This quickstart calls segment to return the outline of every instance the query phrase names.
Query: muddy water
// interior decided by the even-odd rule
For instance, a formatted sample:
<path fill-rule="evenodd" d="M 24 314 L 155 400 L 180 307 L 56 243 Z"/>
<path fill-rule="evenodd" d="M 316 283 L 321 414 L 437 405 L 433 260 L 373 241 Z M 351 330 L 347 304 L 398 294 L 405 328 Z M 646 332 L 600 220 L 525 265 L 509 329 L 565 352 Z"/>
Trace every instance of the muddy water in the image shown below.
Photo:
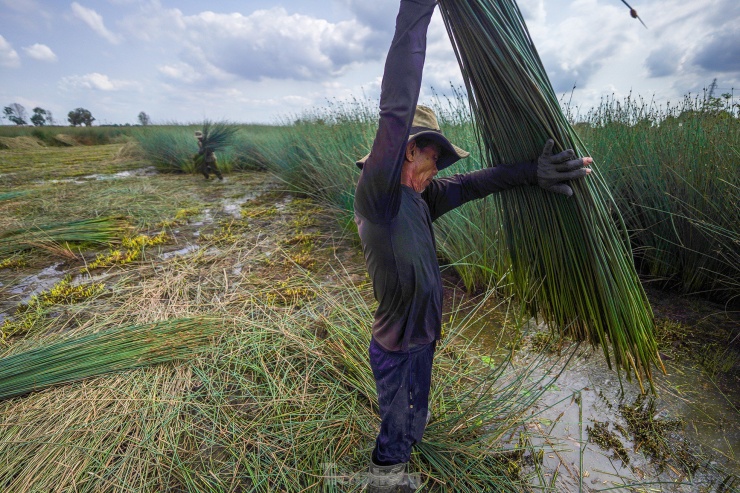
<path fill-rule="evenodd" d="M 80 267 L 65 267 L 65 262 L 57 262 L 40 270 L 40 271 L 12 277 L 5 273 L 0 281 L 0 324 L 10 318 L 19 304 L 26 303 L 35 295 L 48 290 L 58 283 L 68 275 L 73 275 L 73 284 L 79 284 L 95 282 L 103 282 L 113 276 L 105 274 L 97 275 L 92 278 L 86 275 L 80 275 Z M 228 216 L 240 219 L 242 205 L 258 197 L 263 192 L 251 192 L 236 198 L 222 199 L 211 207 L 204 210 L 190 222 L 189 227 L 192 231 L 192 236 L 197 239 L 201 230 L 214 224 L 218 217 Z M 180 244 L 161 246 L 159 256 L 162 260 L 166 260 L 190 254 L 201 247 L 197 244 L 185 238 L 183 246 L 182 239 Z M 61 180 L 54 181 L 69 181 L 77 183 L 83 183 L 90 180 L 99 180 L 118 179 L 136 177 L 144 177 L 157 172 L 152 168 L 144 168 L 136 170 L 107 175 L 89 175 L 79 179 Z M 177 235 L 181 231 L 177 230 L 173 232 Z M 283 202 L 275 205 L 285 206 Z"/>
<path fill-rule="evenodd" d="M 722 393 L 708 376 L 689 362 L 666 361 L 667 376 L 660 374 L 655 377 L 657 394 L 653 418 L 654 423 L 676 423 L 676 430 L 662 437 L 668 451 L 675 457 L 663 461 L 655 460 L 640 445 L 619 406 L 633 406 L 641 393 L 637 382 L 620 381 L 615 371 L 609 369 L 600 349 L 594 351 L 582 344 L 553 384 L 544 392 L 527 426 L 535 444 L 545 447 L 541 475 L 533 483 L 550 485 L 557 491 L 668 491 L 672 492 L 725 491 L 716 487 L 729 475 L 740 476 L 740 414 L 734 404 L 740 403 L 740 388 Z M 502 343 L 516 346 L 516 330 L 503 330 L 500 322 L 507 317 L 503 312 L 466 325 L 464 334 L 471 337 L 484 354 L 502 354 Z M 589 428 L 593 429 L 596 422 L 605 423 L 622 444 L 627 454 L 628 464 L 617 458 L 614 449 L 605 450 L 589 439 Z M 535 357 L 526 344 L 539 332 L 545 334 L 548 328 L 531 320 L 523 328 L 522 347 L 515 352 L 514 363 L 524 365 Z M 692 474 L 676 459 L 684 450 L 697 468 Z M 545 361 L 554 362 L 558 358 L 553 354 Z M 734 487 L 740 488 L 740 481 L 735 477 Z"/>
<path fill-rule="evenodd" d="M 158 174 L 158 173 L 155 167 L 148 167 L 144 168 L 129 170 L 111 174 L 94 174 L 71 178 L 55 179 L 35 182 L 38 183 L 67 183 L 84 184 L 91 181 L 114 180 L 124 179 L 134 177 L 147 177 Z"/>

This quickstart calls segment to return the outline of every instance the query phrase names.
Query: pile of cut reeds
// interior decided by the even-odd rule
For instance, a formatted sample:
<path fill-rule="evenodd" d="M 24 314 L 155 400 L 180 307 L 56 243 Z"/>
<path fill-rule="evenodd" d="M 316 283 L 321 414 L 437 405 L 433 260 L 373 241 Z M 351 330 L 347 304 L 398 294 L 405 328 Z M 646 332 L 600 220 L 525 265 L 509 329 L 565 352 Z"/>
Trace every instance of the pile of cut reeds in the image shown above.
<path fill-rule="evenodd" d="M 125 230 L 125 223 L 121 218 L 101 217 L 100 218 L 88 219 L 42 225 L 12 230 L 0 234 L 0 255 L 6 255 L 34 248 L 53 248 L 60 243 L 69 242 L 107 244 L 111 242 Z"/>
<path fill-rule="evenodd" d="M 204 332 L 219 327 L 231 328 L 202 352 L 177 363 L 151 366 L 121 373 L 116 372 L 0 402 L 0 491 L 255 491 L 361 491 L 378 424 L 375 386 L 367 359 L 368 325 L 373 309 L 370 286 L 324 286 L 324 277 L 307 276 L 294 278 L 295 285 L 315 291 L 316 297 L 293 307 L 270 304 L 259 297 L 235 300 L 236 310 L 220 304 Z M 471 345 L 460 336 L 474 317 L 466 312 L 454 315 L 446 338 L 438 346 L 430 405 L 434 416 L 425 433 L 425 441 L 412 458 L 412 470 L 420 472 L 429 491 L 479 492 L 524 490 L 527 483 L 516 464 L 530 448 L 510 441 L 511 436 L 520 433 L 535 401 L 548 387 L 558 369 L 539 361 L 502 362 L 494 368 L 477 356 Z M 132 346 L 112 345 L 106 328 L 86 327 L 85 333 L 100 329 L 93 351 L 93 335 L 89 339 L 89 360 L 94 362 L 126 352 L 131 365 L 140 358 L 130 350 L 158 342 L 164 349 L 181 341 L 174 331 L 166 336 L 149 324 L 149 333 L 130 333 L 141 342 Z M 61 356 L 50 366 L 49 346 L 36 346 L 39 357 L 29 360 L 30 350 L 15 346 L 14 357 L 25 357 L 26 383 L 48 381 L 48 371 L 63 364 Z M 214 309 L 211 303 L 200 305 L 180 299 L 176 302 L 192 311 Z M 67 357 L 68 372 L 82 368 L 84 359 Z M 125 315 L 125 306 L 102 321 L 107 324 Z M 151 297 L 151 291 L 140 290 L 136 298 Z M 45 337 L 25 343 L 45 344 Z M 187 334 L 201 331 L 195 324 Z M 0 375 L 3 384 L 8 373 Z"/>
<path fill-rule="evenodd" d="M 539 313 L 555 327 L 564 328 L 574 337 L 602 347 L 609 365 L 625 370 L 628 379 L 634 374 L 642 386 L 642 375 L 652 382 L 651 365 L 662 367 L 653 334 L 654 322 L 652 311 L 634 267 L 628 234 L 615 204 L 597 170 L 588 178 L 571 184 L 575 194 L 570 199 L 532 187 L 517 188 L 494 196 L 497 208 L 503 211 L 502 220 L 490 226 L 500 231 L 505 240 L 513 271 L 510 280 L 519 296 L 528 301 L 533 314 Z M 556 151 L 571 148 L 583 156 L 589 154 L 564 116 L 517 5 L 513 0 L 440 0 L 440 9 L 462 72 L 485 160 L 492 165 L 537 160 L 548 137 L 556 142 Z"/>
<path fill-rule="evenodd" d="M 66 338 L 0 359 L 0 400 L 40 390 L 54 385 L 73 382 L 108 373 L 152 365 L 190 357 L 209 343 L 218 327 L 204 319 L 174 319 L 156 323 L 134 326 L 123 326 L 83 335 Z"/>

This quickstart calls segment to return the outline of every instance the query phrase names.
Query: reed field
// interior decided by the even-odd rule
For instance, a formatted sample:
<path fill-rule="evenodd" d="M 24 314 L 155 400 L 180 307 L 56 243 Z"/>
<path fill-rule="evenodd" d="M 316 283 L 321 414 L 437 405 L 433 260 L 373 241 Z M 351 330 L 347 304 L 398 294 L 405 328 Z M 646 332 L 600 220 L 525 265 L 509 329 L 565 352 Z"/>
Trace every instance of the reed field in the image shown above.
<path fill-rule="evenodd" d="M 367 153 L 375 133 L 377 101 L 334 102 L 274 126 L 238 126 L 228 147 L 218 153 L 225 182 L 206 181 L 194 172 L 195 124 L 118 128 L 110 138 L 59 145 L 20 129 L 2 129 L 0 189 L 0 487 L 1 491 L 359 491 L 378 423 L 375 392 L 366 354 L 374 303 L 352 219 L 353 189 L 359 173 L 353 161 Z M 541 459 L 561 449 L 548 434 L 558 422 L 540 418 L 542 394 L 552 393 L 569 356 L 590 354 L 567 341 L 557 342 L 560 353 L 520 350 L 532 336 L 520 338 L 529 316 L 510 279 L 512 265 L 498 227 L 506 212 L 489 199 L 454 210 L 437 222 L 437 242 L 453 297 L 445 303 L 444 335 L 435 362 L 430 425 L 412 459 L 412 469 L 420 473 L 426 491 L 558 491 L 559 480 Z M 701 99 L 688 98 L 679 105 L 662 108 L 635 102 L 609 100 L 571 122 L 620 212 L 643 284 L 680 295 L 691 294 L 722 304 L 730 319 L 738 304 L 740 127 L 731 99 L 725 112 L 709 112 Z M 444 173 L 478 170 L 486 162 L 462 91 L 456 97 L 430 100 L 448 137 L 473 155 Z M 737 325 L 713 326 L 712 354 L 692 345 L 718 373 L 737 379 Z M 676 358 L 692 335 L 687 326 L 660 320 L 658 336 L 661 351 Z M 694 463 L 682 459 L 664 467 L 674 482 L 685 483 L 695 475 Z M 728 473 L 707 480 L 708 491 L 733 491 L 738 478 Z M 500 332 L 499 341 L 481 350 L 479 338 Z M 568 468 L 571 484 L 584 483 L 583 476 Z M 611 488 L 640 481 L 614 478 Z M 643 479 L 661 485 L 666 476 Z"/>
<path fill-rule="evenodd" d="M 685 293 L 700 294 L 736 307 L 740 296 L 740 231 L 740 124 L 735 103 L 729 100 L 721 113 L 705 112 L 703 99 L 687 97 L 681 104 L 664 108 L 637 103 L 629 98 L 622 102 L 608 100 L 572 124 L 595 162 L 594 169 L 603 180 L 626 222 L 637 266 L 644 279 Z M 352 104 L 339 104 L 316 110 L 262 142 L 260 151 L 274 171 L 295 189 L 340 207 L 351 216 L 354 184 L 359 173 L 353 163 L 367 152 L 374 136 L 375 120 L 372 102 L 356 101 Z M 493 225 L 501 221 L 501 209 L 476 203 L 452 212 L 438 221 L 440 251 L 447 261 L 454 264 L 470 290 L 493 279 L 503 279 L 511 264 L 501 257 L 506 250 Z M 460 162 L 442 175 L 479 169 L 484 165 L 463 95 L 459 91 L 456 99 L 437 99 L 428 103 L 438 113 L 443 130 L 453 142 L 471 151 L 471 158 Z"/>
<path fill-rule="evenodd" d="M 0 271 L 3 313 L 0 361 L 0 487 L 5 491 L 360 491 L 377 424 L 375 390 L 366 355 L 373 307 L 371 288 L 362 269 L 361 256 L 347 231 L 337 230 L 335 213 L 310 198 L 290 195 L 273 176 L 265 173 L 231 173 L 223 183 L 183 174 L 135 175 L 139 160 L 123 164 L 113 153 L 66 168 L 70 176 L 38 181 L 28 169 L 13 182 L 26 193 L 9 193 L 0 204 L 7 224 L 40 224 L 52 220 L 51 211 L 70 220 L 99 215 L 127 222 L 100 246 L 96 234 L 110 230 L 106 222 L 98 230 L 78 228 L 79 236 L 48 237 L 48 243 L 37 241 L 49 228 L 13 228 L 18 247 Z M 505 353 L 497 356 L 498 365 L 472 351 L 470 339 L 461 334 L 468 325 L 486 317 L 486 307 L 448 313 L 445 342 L 439 346 L 428 439 L 413 460 L 429 491 L 519 491 L 527 486 L 531 473 L 523 473 L 523 457 L 537 453 L 523 424 L 525 415 L 558 373 L 559 365 L 533 356 L 508 365 Z M 58 278 L 50 288 L 34 292 L 24 288 L 26 276 L 52 263 Z M 117 171 L 104 177 L 81 174 L 81 170 L 104 168 L 106 163 Z M 510 325 L 521 325 L 520 314 L 512 307 Z M 56 157 L 58 165 L 68 158 L 63 147 Z M 38 151 L 26 150 L 28 159 Z"/>

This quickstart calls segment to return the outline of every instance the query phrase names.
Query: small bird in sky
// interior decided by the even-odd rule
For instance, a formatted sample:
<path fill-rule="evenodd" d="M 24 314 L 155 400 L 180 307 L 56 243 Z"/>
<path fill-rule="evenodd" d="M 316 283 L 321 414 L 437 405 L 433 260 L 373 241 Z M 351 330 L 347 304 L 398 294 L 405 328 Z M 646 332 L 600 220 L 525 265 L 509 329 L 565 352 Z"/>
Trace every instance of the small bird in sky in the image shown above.
<path fill-rule="evenodd" d="M 638 16 L 637 11 L 633 8 L 624 0 L 621 1 L 630 9 L 630 14 L 632 18 L 635 18 L 639 20 L 646 29 L 647 29 L 647 27 L 640 17 Z"/>

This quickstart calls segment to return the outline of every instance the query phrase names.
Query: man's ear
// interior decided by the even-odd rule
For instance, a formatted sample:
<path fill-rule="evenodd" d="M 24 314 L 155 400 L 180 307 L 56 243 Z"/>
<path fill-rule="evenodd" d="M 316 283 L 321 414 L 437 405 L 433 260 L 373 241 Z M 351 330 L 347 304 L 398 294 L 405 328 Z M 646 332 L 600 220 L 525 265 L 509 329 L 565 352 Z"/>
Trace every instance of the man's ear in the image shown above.
<path fill-rule="evenodd" d="M 413 162 L 417 148 L 416 141 L 412 140 L 407 144 L 405 156 L 407 161 L 409 161 Z"/>

